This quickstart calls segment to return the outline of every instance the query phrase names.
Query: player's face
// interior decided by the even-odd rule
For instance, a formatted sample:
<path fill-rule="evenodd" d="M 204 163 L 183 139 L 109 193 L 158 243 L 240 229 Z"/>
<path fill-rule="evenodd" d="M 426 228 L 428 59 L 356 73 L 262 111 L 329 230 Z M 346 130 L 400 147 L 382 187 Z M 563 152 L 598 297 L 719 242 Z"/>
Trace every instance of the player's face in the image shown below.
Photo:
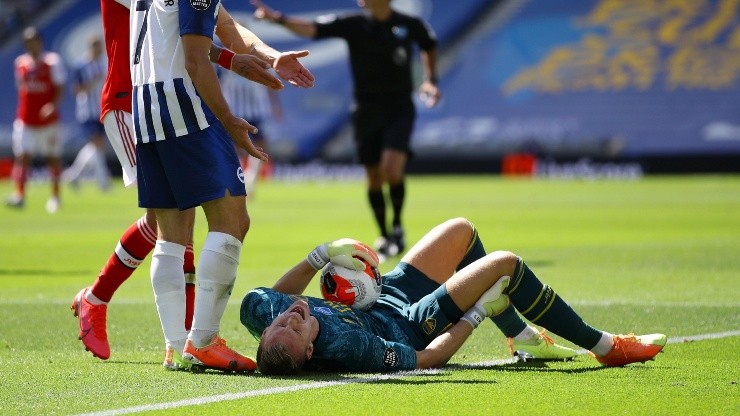
<path fill-rule="evenodd" d="M 262 341 L 263 345 L 273 345 L 277 343 L 285 345 L 291 355 L 300 362 L 311 357 L 313 346 L 312 342 L 315 336 L 318 332 L 318 322 L 315 317 L 311 316 L 307 302 L 303 300 L 298 300 L 291 305 L 283 312 L 275 318 L 271 324 L 265 330 L 262 335 Z"/>

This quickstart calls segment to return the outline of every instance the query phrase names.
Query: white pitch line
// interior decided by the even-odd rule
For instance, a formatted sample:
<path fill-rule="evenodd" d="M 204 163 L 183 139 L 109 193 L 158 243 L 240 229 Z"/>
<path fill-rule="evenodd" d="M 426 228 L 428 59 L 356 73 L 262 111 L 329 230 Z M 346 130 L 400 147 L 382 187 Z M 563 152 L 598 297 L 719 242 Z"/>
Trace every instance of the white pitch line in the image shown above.
<path fill-rule="evenodd" d="M 333 381 L 316 382 L 292 386 L 269 388 L 237 393 L 231 393 L 146 405 L 83 414 L 79 416 L 111 416 L 128 414 L 147 411 L 165 410 L 188 406 L 193 406 L 224 401 L 236 400 L 245 398 L 285 393 L 343 385 L 396 379 L 405 377 L 437 374 L 454 371 L 454 367 L 424 370 L 407 371 L 389 374 Z M 740 336 L 740 330 L 735 330 L 724 332 L 674 337 L 668 339 L 669 344 L 724 338 L 736 336 Z M 516 358 L 505 359 L 458 365 L 457 368 L 470 368 L 493 367 L 516 363 Z M 587 350 L 578 350 L 579 354 L 586 354 Z"/>

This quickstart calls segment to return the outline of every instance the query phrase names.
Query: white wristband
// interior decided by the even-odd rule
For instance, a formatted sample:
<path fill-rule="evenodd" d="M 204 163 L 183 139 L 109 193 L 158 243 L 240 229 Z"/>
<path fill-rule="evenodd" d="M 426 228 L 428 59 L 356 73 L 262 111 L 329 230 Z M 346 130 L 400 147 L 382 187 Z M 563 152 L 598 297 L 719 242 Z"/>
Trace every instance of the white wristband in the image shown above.
<path fill-rule="evenodd" d="M 316 248 L 307 255 L 307 260 L 311 265 L 314 269 L 319 270 L 324 267 L 328 263 L 322 257 L 319 253 L 318 248 Z"/>
<path fill-rule="evenodd" d="M 472 306 L 460 319 L 470 324 L 473 328 L 473 329 L 477 328 L 480 323 L 486 318 L 486 314 L 484 309 L 477 305 Z"/>

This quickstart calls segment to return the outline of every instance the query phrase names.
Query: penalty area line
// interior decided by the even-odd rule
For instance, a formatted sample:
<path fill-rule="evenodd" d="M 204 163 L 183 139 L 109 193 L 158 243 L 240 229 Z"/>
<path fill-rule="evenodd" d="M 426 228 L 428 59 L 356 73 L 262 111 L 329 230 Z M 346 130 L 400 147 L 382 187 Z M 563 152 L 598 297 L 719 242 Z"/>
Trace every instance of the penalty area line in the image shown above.
<path fill-rule="evenodd" d="M 269 388 L 244 392 L 223 394 L 161 403 L 150 404 L 83 414 L 79 416 L 111 416 L 129 414 L 148 411 L 165 410 L 189 406 L 194 406 L 217 402 L 237 400 L 246 398 L 287 393 L 343 385 L 363 383 L 396 379 L 413 376 L 418 376 L 440 374 L 454 371 L 455 367 L 463 369 L 470 368 L 484 368 L 501 366 L 517 362 L 516 357 L 470 364 L 461 364 L 438 369 L 406 371 L 395 373 L 333 381 L 323 381 L 291 386 Z M 685 336 L 672 337 L 668 338 L 668 344 L 672 344 L 740 336 L 740 329 L 722 332 Z M 579 354 L 586 354 L 587 350 L 579 350 Z"/>

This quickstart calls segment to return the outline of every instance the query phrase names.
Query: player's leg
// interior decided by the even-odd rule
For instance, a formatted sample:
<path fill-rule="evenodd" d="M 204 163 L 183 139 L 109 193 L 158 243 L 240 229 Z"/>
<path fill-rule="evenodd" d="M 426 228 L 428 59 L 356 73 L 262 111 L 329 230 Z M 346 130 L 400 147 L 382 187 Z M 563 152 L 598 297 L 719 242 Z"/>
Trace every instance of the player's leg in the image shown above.
<path fill-rule="evenodd" d="M 391 237 L 398 253 L 402 253 L 406 248 L 405 233 L 402 223 L 402 211 L 406 197 L 405 176 L 405 171 L 407 160 L 412 155 L 410 144 L 414 121 L 416 116 L 413 104 L 410 100 L 404 100 L 397 103 L 395 108 L 387 108 L 386 120 L 383 124 L 383 151 L 381 157 L 381 170 L 388 185 L 390 201 L 393 213 L 392 222 L 392 232 Z"/>
<path fill-rule="evenodd" d="M 234 371 L 254 370 L 256 366 L 253 361 L 228 348 L 218 334 L 220 323 L 232 290 L 240 257 L 242 241 L 249 227 L 249 218 L 246 210 L 245 191 L 241 169 L 233 144 L 227 133 L 219 123 L 207 129 L 176 140 L 166 140 L 157 144 L 158 152 L 164 171 L 168 176 L 169 189 L 180 210 L 200 205 L 205 213 L 209 229 L 199 258 L 198 273 L 193 321 L 183 352 L 183 359 L 200 367 Z M 142 155 L 141 146 L 137 146 L 137 154 Z M 140 168 L 145 162 L 140 158 Z"/>
<path fill-rule="evenodd" d="M 15 192 L 5 200 L 8 207 L 23 208 L 25 203 L 25 187 L 28 177 L 30 166 L 32 146 L 31 129 L 24 124 L 21 120 L 17 119 L 13 123 L 12 143 L 12 147 L 14 155 L 14 163 L 12 171 L 12 176 L 15 183 Z"/>
<path fill-rule="evenodd" d="M 382 114 L 375 105 L 367 105 L 360 103 L 353 114 L 352 118 L 357 157 L 360 163 L 364 166 L 366 175 L 366 186 L 368 202 L 380 235 L 373 244 L 382 262 L 389 256 L 395 255 L 397 251 L 390 238 L 387 225 L 386 212 L 386 200 L 383 190 L 385 179 L 380 166 L 383 140 L 382 133 Z"/>
<path fill-rule="evenodd" d="M 54 213 L 58 211 L 60 207 L 60 200 L 61 156 L 62 148 L 58 133 L 59 129 L 58 123 L 53 124 L 45 127 L 41 130 L 41 142 L 39 146 L 41 154 L 47 158 L 47 163 L 50 173 L 51 191 L 51 195 L 46 204 L 46 210 L 50 213 Z"/>
<path fill-rule="evenodd" d="M 463 269 L 486 255 L 485 249 L 475 226 L 465 218 L 457 218 L 448 221 L 434 228 L 409 250 L 402 260 L 413 265 L 431 278 L 441 284 L 448 280 L 452 274 Z M 571 358 L 576 355 L 576 351 L 556 344 L 545 335 L 522 320 L 514 306 L 505 301 L 490 319 L 503 333 L 509 341 L 511 352 L 522 351 L 538 359 L 562 359 Z"/>
<path fill-rule="evenodd" d="M 514 306 L 530 321 L 546 328 L 556 334 L 592 352 L 600 362 L 606 365 L 621 365 L 649 360 L 662 350 L 667 340 L 664 334 L 651 334 L 638 337 L 617 335 L 595 329 L 589 325 L 549 286 L 542 283 L 521 258 L 514 256 L 514 268 L 510 283 L 505 291 Z M 509 260 L 514 255 L 508 254 Z"/>
<path fill-rule="evenodd" d="M 103 126 L 96 120 L 93 128 L 94 131 L 90 141 L 96 146 L 96 154 L 93 165 L 94 173 L 97 182 L 100 189 L 104 191 L 108 190 L 110 186 L 110 173 L 108 169 L 105 153 L 105 142 Z"/>

